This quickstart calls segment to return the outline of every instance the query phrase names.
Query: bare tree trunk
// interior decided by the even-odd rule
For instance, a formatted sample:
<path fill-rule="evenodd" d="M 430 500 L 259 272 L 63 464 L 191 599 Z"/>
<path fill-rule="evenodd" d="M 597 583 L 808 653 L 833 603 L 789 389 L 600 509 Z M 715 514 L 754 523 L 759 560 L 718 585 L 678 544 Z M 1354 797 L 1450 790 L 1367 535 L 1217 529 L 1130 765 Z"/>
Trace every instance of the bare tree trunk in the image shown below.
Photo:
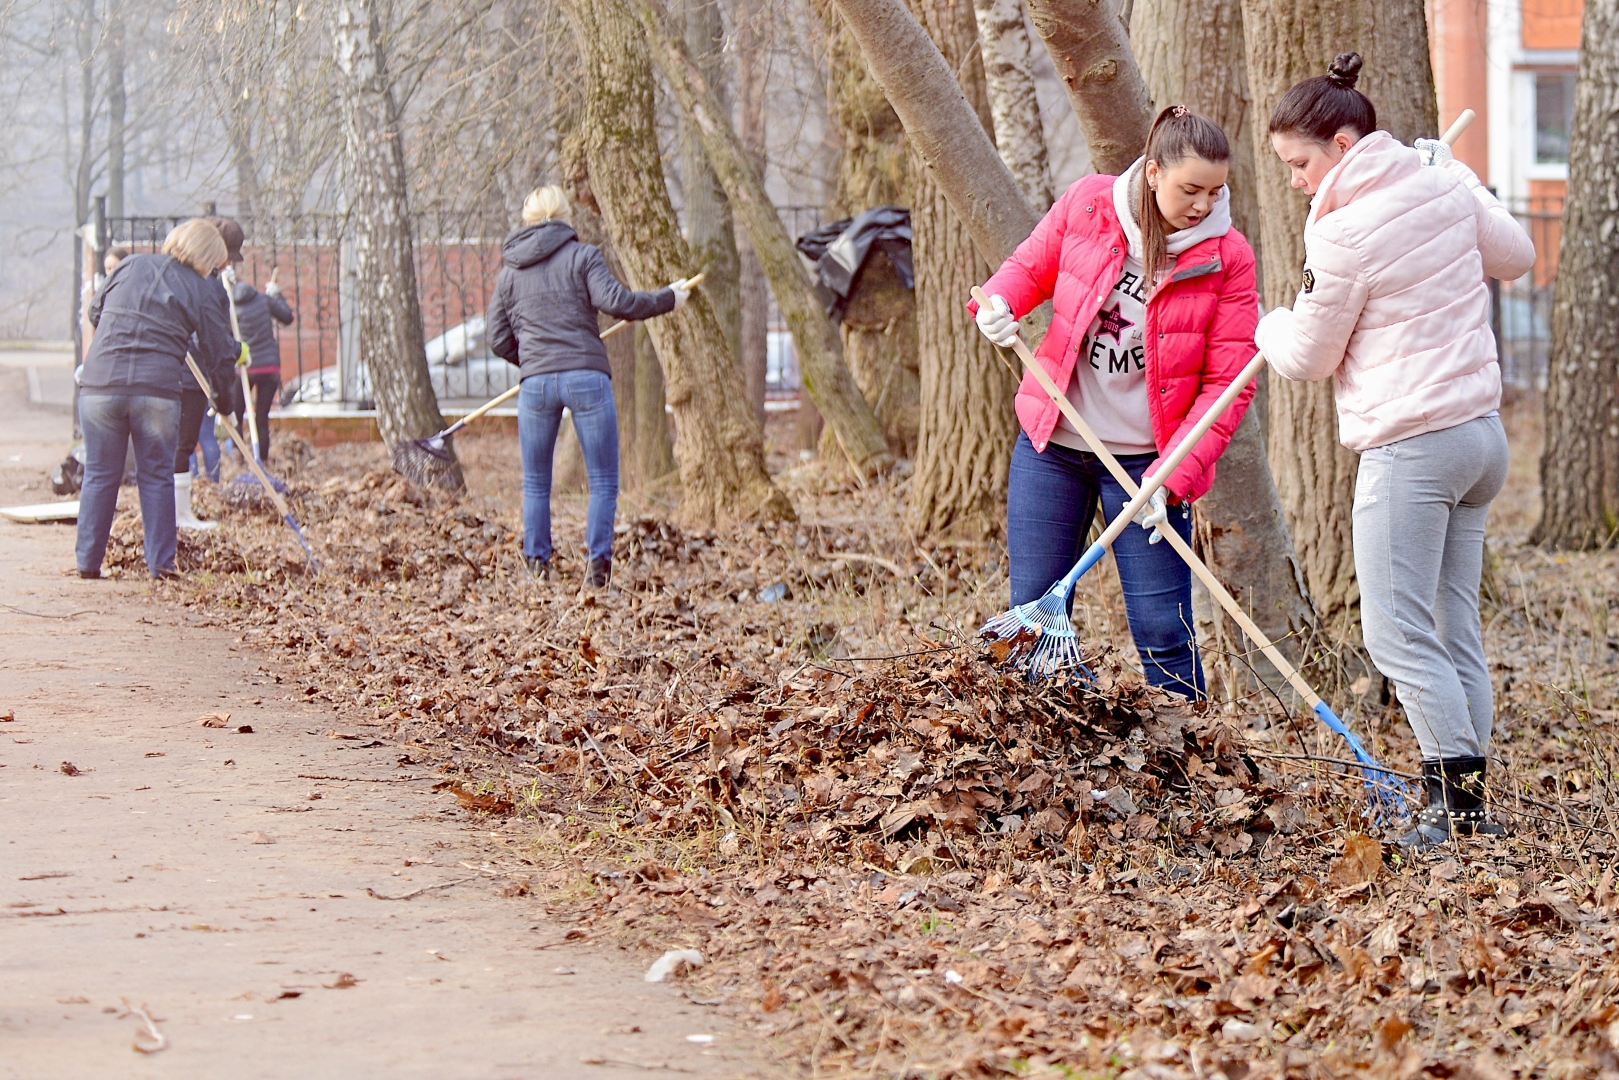
<path fill-rule="evenodd" d="M 940 189 L 947 194 L 984 261 L 998 266 L 1034 228 L 1040 217 L 1025 199 L 1017 181 L 985 131 L 983 119 L 968 100 L 948 61 L 902 0 L 835 0 L 837 10 L 861 47 L 867 65 L 905 128 L 910 148 L 926 164 Z"/>
<path fill-rule="evenodd" d="M 1293 304 L 1304 260 L 1303 227 L 1309 200 L 1289 187 L 1289 172 L 1268 145 L 1268 119 L 1282 95 L 1297 81 L 1324 73 L 1334 54 L 1353 49 L 1366 58 L 1362 88 L 1378 107 L 1380 123 L 1401 140 L 1436 135 L 1437 113 L 1422 0 L 1373 0 L 1343 5 L 1332 0 L 1241 0 L 1248 79 L 1256 114 L 1253 126 L 1265 302 L 1267 307 Z M 1358 457 L 1339 443 L 1331 382 L 1298 383 L 1272 378 L 1268 385 L 1268 454 L 1309 592 L 1321 617 L 1321 628 L 1333 636 L 1358 637 L 1358 587 L 1354 578 L 1350 520 Z"/>
<path fill-rule="evenodd" d="M 383 440 L 390 448 L 400 440 L 428 436 L 445 427 L 429 378 L 414 264 L 405 154 L 398 112 L 382 43 L 383 32 L 374 0 L 338 0 L 335 15 L 335 41 L 345 148 L 345 173 L 349 202 L 348 227 L 352 238 L 361 361 L 368 366 L 377 404 L 377 422 Z M 465 485 L 458 464 L 448 482 L 456 489 Z"/>
<path fill-rule="evenodd" d="M 653 113 L 653 81 L 644 34 L 625 0 L 564 0 L 583 71 L 586 91 L 582 131 L 593 191 L 630 281 L 638 287 L 656 286 L 689 274 L 692 262 L 666 189 Z M 792 504 L 770 479 L 765 469 L 760 429 L 746 403 L 742 378 L 725 336 L 702 289 L 681 309 L 646 324 L 666 372 L 668 400 L 676 412 L 676 452 L 683 489 L 682 518 L 701 527 L 745 517 L 793 517 Z"/>
<path fill-rule="evenodd" d="M 988 341 L 978 334 L 964 305 L 972 287 L 993 274 L 994 267 L 980 255 L 933 172 L 919 160 L 911 165 L 908 199 L 911 206 L 915 256 L 921 393 L 921 424 L 909 509 L 910 524 L 920 534 L 952 533 L 976 539 L 997 536 L 1004 532 L 1006 480 L 1018 428 L 1013 401 L 1017 385 Z M 993 130 L 983 68 L 977 57 L 978 31 L 971 0 L 911 0 L 912 10 L 953 71 L 980 124 L 978 138 L 990 137 Z"/>
<path fill-rule="evenodd" d="M 1028 0 L 1029 14 L 1056 67 L 1084 133 L 1093 166 L 1101 173 L 1119 174 L 1140 155 L 1150 128 L 1150 97 L 1131 50 L 1126 25 L 1114 4 L 1095 0 Z"/>
<path fill-rule="evenodd" d="M 920 361 L 916 317 L 916 290 L 902 283 L 887 256 L 874 252 L 854 284 L 840 328 L 845 356 L 854 378 L 882 424 L 890 449 L 897 455 L 910 458 L 916 453 L 920 423 Z M 828 34 L 828 115 L 841 147 L 835 192 L 828 212 L 835 218 L 856 215 L 875 206 L 904 204 L 910 165 L 902 124 L 867 69 L 860 48 L 829 1 L 816 4 Z"/>
<path fill-rule="evenodd" d="M 1030 41 L 1021 0 L 973 0 L 997 147 L 1031 204 L 1042 212 L 1055 201 L 1033 70 Z"/>
<path fill-rule="evenodd" d="M 865 476 L 886 467 L 893 460 L 877 421 L 845 363 L 840 337 L 822 309 L 804 265 L 765 190 L 761 179 L 700 71 L 680 42 L 668 32 L 666 16 L 655 0 L 633 0 L 637 14 L 653 46 L 653 54 L 686 118 L 701 135 L 706 152 L 735 213 L 740 218 L 791 329 L 802 368 L 805 387 L 830 426 L 852 469 Z"/>
<path fill-rule="evenodd" d="M 125 24 L 120 0 L 115 0 L 109 5 L 108 24 L 108 118 L 107 161 L 107 214 L 115 218 L 125 216 L 126 130 L 127 98 L 125 79 Z"/>
<path fill-rule="evenodd" d="M 634 418 L 633 436 L 629 444 L 640 486 L 647 487 L 657 483 L 676 471 L 677 466 L 667 411 L 664 371 L 645 323 L 638 323 L 634 329 L 634 398 L 631 412 Z"/>
<path fill-rule="evenodd" d="M 767 151 L 765 109 L 769 14 L 758 0 L 742 0 L 736 7 L 735 45 L 738 65 L 737 88 L 739 123 L 738 137 L 761 178 L 765 175 Z M 763 430 L 766 418 L 770 301 L 769 288 L 760 263 L 745 235 L 736 238 L 740 269 L 741 342 L 739 355 L 745 372 L 748 399 Z"/>
<path fill-rule="evenodd" d="M 740 264 L 731 210 L 697 135 L 689 123 L 682 124 L 681 163 L 687 236 L 696 263 L 690 274 L 700 269 L 707 275 L 703 288 L 726 335 L 733 356 L 741 357 L 742 317 L 740 294 Z M 686 46 L 715 94 L 720 107 L 729 115 L 731 100 L 724 56 L 725 30 L 718 0 L 684 0 L 683 29 Z"/>
<path fill-rule="evenodd" d="M 1553 338 L 1545 403 L 1546 445 L 1541 464 L 1543 513 L 1533 538 L 1539 545 L 1574 550 L 1611 545 L 1619 533 L 1619 196 L 1619 0 L 1587 0 L 1584 11 L 1565 207 L 1553 312 Z"/>
<path fill-rule="evenodd" d="M 1297 659 L 1297 636 L 1314 626 L 1315 616 L 1264 449 L 1261 397 L 1256 399 L 1219 462 L 1216 483 L 1195 506 L 1195 548 L 1250 611 L 1260 629 Z M 1248 99 L 1240 0 L 1135 0 L 1130 39 L 1158 108 L 1177 102 L 1213 119 L 1231 136 L 1233 157 L 1229 185 L 1234 225 L 1255 241 L 1259 222 L 1254 174 L 1253 110 Z M 1199 636 L 1210 649 L 1208 668 L 1226 685 L 1218 697 L 1236 699 L 1247 693 L 1249 664 L 1273 685 L 1280 685 L 1267 661 L 1251 647 L 1245 656 L 1241 633 L 1200 587 L 1196 591 Z"/>

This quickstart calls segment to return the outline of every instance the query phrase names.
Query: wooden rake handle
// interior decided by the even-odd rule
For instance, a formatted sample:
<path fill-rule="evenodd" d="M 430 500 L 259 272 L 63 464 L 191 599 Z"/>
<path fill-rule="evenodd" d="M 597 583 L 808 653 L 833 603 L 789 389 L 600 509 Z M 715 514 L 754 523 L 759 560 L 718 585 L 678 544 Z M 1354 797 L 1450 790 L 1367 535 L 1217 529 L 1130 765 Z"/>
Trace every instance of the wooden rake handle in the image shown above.
<path fill-rule="evenodd" d="M 1223 608 L 1308 704 L 1312 709 L 1321 704 L 1321 699 L 1280 651 L 1258 627 L 1174 528 L 1159 526 L 1160 533 Z M 1012 347 L 1029 372 L 1041 386 L 1096 456 L 1133 500 L 1141 490 L 1046 372 L 1021 338 L 1016 337 Z M 987 300 L 981 290 L 974 288 L 975 297 L 982 306 Z"/>
<path fill-rule="evenodd" d="M 469 413 L 443 434 L 448 434 L 479 418 L 488 412 L 516 396 L 521 389 L 521 381 L 501 394 Z M 600 334 L 600 339 L 604 341 L 632 324 L 632 320 L 623 320 L 614 324 Z M 690 278 L 684 279 L 679 284 L 688 289 L 693 288 L 704 280 L 706 273 L 700 273 Z"/>

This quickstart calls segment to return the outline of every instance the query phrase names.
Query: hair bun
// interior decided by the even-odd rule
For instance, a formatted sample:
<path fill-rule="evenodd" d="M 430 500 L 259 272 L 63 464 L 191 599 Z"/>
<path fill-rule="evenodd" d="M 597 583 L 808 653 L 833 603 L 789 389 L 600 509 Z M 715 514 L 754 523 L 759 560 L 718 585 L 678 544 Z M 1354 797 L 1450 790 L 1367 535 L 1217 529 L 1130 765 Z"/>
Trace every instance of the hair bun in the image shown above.
<path fill-rule="evenodd" d="M 1336 85 L 1348 89 L 1354 89 L 1363 65 L 1362 57 L 1357 52 L 1346 52 L 1335 57 L 1329 66 L 1326 78 Z"/>

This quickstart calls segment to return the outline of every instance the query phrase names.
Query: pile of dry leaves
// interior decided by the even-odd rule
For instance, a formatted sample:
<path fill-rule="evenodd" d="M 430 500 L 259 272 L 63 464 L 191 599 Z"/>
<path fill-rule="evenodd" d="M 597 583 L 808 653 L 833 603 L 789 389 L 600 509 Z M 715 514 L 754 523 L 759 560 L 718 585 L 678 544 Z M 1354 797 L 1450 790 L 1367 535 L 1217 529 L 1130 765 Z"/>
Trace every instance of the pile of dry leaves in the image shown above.
<path fill-rule="evenodd" d="M 694 997 L 725 1002 L 813 1072 L 892 1076 L 1129 1074 L 1135 1076 L 1619 1076 L 1615 770 L 1619 763 L 1610 685 L 1551 695 L 1540 650 L 1503 660 L 1542 705 L 1504 685 L 1499 808 L 1516 835 L 1413 861 L 1385 846 L 1340 748 L 1271 705 L 1235 702 L 1193 706 L 1144 685 L 1126 653 L 1097 642 L 1087 647 L 1088 679 L 1038 687 L 1000 673 L 979 654 L 970 632 L 1004 593 L 1004 564 L 984 545 L 918 545 L 903 533 L 893 488 L 830 495 L 794 490 L 804 522 L 691 536 L 659 516 L 633 517 L 618 528 L 615 590 L 582 593 L 566 543 L 557 579 L 536 581 L 521 564 L 510 452 L 468 441 L 469 474 L 496 478 L 461 500 L 409 487 L 365 447 L 311 454 L 280 440 L 299 515 L 323 565 L 317 577 L 274 514 L 199 499 L 226 522 L 216 534 L 183 534 L 175 599 L 206 610 L 271 655 L 298 691 L 388 729 L 413 760 L 442 764 L 445 790 L 473 812 L 517 815 L 533 823 L 530 857 L 514 865 L 558 918 L 612 926 L 653 948 L 696 947 L 708 961 L 692 975 Z M 1392 763 L 1412 766 L 1415 750 L 1373 703 L 1360 703 Z M 1539 634 L 1527 590 L 1523 605 L 1492 607 L 1492 633 Z M 139 527 L 120 518 L 108 564 L 139 573 Z M 576 540 L 581 508 L 563 506 L 560 539 Z"/>

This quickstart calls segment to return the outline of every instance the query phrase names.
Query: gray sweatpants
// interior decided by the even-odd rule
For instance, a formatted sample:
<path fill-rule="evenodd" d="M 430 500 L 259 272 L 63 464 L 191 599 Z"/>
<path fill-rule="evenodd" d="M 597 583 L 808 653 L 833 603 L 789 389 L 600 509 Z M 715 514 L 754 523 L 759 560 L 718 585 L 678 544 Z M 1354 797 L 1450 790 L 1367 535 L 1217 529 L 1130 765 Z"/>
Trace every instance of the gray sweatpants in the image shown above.
<path fill-rule="evenodd" d="M 1490 415 L 1361 453 L 1353 512 L 1353 542 L 1365 645 L 1376 667 L 1393 682 L 1426 761 L 1485 755 L 1493 719 L 1493 690 L 1483 650 L 1479 606 L 1485 523 L 1490 501 L 1502 489 L 1508 468 L 1508 443 L 1499 418 Z"/>

